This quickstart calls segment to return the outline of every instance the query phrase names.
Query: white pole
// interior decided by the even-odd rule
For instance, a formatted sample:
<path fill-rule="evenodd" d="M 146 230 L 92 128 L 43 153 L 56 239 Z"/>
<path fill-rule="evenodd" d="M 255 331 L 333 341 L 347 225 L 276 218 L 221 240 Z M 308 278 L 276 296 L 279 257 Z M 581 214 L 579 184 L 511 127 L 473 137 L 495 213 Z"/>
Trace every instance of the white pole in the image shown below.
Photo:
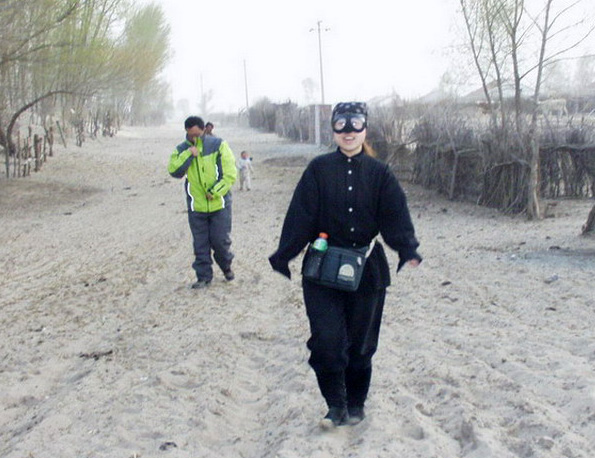
<path fill-rule="evenodd" d="M 243 62 L 244 66 L 244 72 L 245 92 L 245 96 L 246 106 L 247 114 L 249 111 L 249 105 L 248 88 L 247 71 L 246 62 L 245 58 Z"/>

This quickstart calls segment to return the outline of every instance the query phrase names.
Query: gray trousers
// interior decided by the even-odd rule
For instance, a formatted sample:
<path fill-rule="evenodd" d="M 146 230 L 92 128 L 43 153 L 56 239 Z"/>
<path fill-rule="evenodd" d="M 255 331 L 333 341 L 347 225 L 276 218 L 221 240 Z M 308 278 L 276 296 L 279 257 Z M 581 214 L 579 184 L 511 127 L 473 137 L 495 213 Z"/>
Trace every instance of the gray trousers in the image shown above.
<path fill-rule="evenodd" d="M 231 208 L 231 204 L 225 208 L 219 211 L 212 213 L 188 212 L 189 222 L 190 227 L 193 238 L 193 244 L 195 259 L 192 266 L 195 271 L 198 280 L 211 281 L 213 277 L 211 250 L 216 263 L 224 272 L 230 269 L 234 254 L 230 251 L 231 243 L 232 215 Z"/>

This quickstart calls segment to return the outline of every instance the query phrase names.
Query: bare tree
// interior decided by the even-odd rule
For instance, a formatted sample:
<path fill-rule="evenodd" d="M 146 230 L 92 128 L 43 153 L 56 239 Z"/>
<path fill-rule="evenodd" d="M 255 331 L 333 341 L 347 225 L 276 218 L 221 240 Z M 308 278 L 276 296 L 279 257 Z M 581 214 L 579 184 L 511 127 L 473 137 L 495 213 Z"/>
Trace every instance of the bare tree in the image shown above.
<path fill-rule="evenodd" d="M 565 16 L 575 7 L 580 4 L 582 0 L 578 0 L 568 5 L 554 10 L 554 4 L 559 5 L 555 0 L 545 0 L 541 14 L 532 17 L 532 22 L 537 28 L 540 41 L 539 53 L 537 61 L 533 67 L 529 67 L 525 73 L 518 78 L 522 78 L 534 71 L 537 73 L 533 93 L 533 109 L 529 131 L 530 153 L 530 179 L 528 196 L 527 211 L 529 218 L 543 218 L 543 213 L 540 201 L 540 172 L 539 168 L 540 160 L 539 135 L 537 123 L 538 109 L 542 86 L 544 70 L 547 65 L 551 65 L 567 52 L 575 48 L 592 34 L 595 26 L 590 25 L 574 41 L 556 46 L 555 38 L 584 23 L 585 18 L 576 22 L 564 23 Z"/>
<path fill-rule="evenodd" d="M 494 137 L 505 144 L 499 150 L 517 150 L 516 159 L 526 163 L 531 172 L 528 186 L 527 213 L 530 218 L 542 218 L 539 190 L 540 178 L 538 108 L 545 66 L 550 65 L 583 42 L 593 32 L 594 26 L 589 24 L 586 17 L 573 21 L 571 12 L 579 5 L 585 4 L 585 0 L 577 0 L 569 5 L 559 0 L 459 0 L 471 54 L 481 81 L 488 106 L 499 106 L 499 117 L 492 113 L 493 126 L 499 131 Z M 507 109 L 508 101 L 507 87 L 512 87 L 513 124 L 509 126 Z M 576 33 L 570 42 L 564 38 L 570 28 Z M 532 108 L 528 120 L 525 112 L 528 105 Z M 491 81 L 495 81 L 496 93 L 492 92 Z M 492 104 L 495 95 L 499 100 L 497 105 Z M 527 94 L 528 81 L 532 88 Z"/>

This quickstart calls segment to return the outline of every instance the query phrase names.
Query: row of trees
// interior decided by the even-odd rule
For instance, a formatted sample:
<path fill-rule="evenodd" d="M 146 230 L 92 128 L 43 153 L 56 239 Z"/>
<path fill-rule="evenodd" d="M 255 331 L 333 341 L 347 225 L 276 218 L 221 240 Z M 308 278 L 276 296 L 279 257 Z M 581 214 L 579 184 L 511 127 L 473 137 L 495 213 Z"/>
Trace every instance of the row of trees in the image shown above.
<path fill-rule="evenodd" d="M 145 123 L 164 116 L 163 108 L 168 99 L 169 89 L 159 76 L 169 57 L 169 28 L 160 7 L 152 4 L 138 8 L 133 6 L 129 0 L 0 0 L 0 139 L 0 146 L 4 148 L 8 168 L 9 156 L 16 154 L 15 133 L 19 127 L 31 124 L 43 126 L 46 130 L 58 120 L 64 128 L 76 129 L 80 143 L 83 133 L 112 133 L 123 120 L 133 123 Z"/>

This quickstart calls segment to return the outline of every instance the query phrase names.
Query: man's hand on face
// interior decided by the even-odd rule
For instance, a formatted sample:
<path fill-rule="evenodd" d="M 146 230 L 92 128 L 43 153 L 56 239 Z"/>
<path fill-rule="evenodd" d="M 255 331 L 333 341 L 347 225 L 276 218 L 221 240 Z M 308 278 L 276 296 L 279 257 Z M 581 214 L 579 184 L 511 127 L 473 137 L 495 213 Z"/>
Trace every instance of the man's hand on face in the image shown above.
<path fill-rule="evenodd" d="M 198 156 L 198 151 L 196 147 L 197 146 L 192 146 L 189 148 L 193 156 Z"/>
<path fill-rule="evenodd" d="M 197 140 L 203 135 L 205 129 L 201 129 L 197 126 L 192 126 L 191 128 L 187 128 L 186 131 L 186 136 L 188 141 L 189 141 L 194 145 L 196 145 Z"/>

